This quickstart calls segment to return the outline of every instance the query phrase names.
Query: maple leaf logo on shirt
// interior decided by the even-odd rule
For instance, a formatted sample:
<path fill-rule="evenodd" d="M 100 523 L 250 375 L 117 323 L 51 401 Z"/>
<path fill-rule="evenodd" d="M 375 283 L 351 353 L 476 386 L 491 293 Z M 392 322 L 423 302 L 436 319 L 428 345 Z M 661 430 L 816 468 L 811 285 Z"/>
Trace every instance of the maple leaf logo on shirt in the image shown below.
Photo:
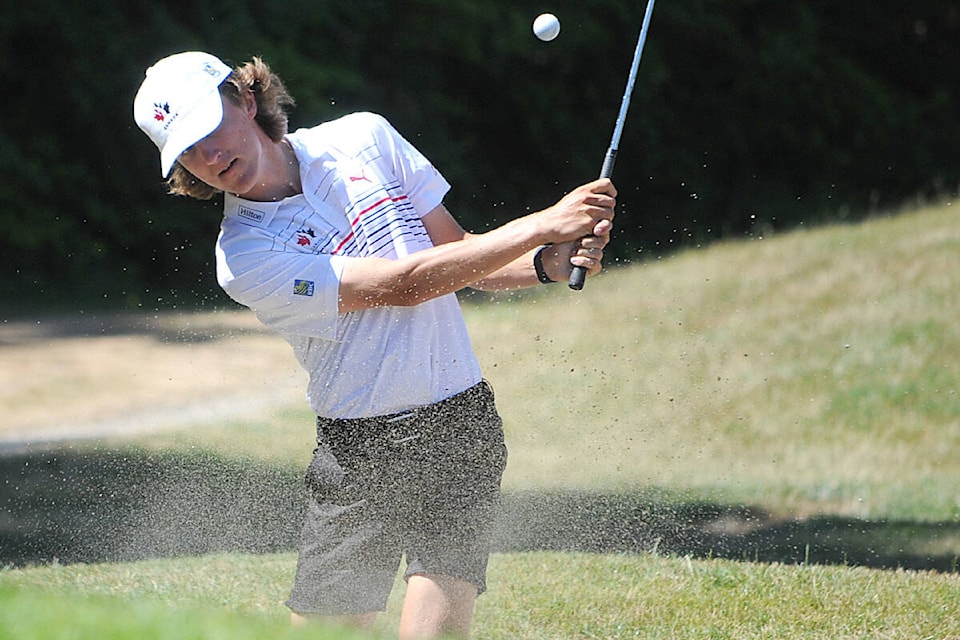
<path fill-rule="evenodd" d="M 298 246 L 309 246 L 312 244 L 312 240 L 316 238 L 315 232 L 311 229 L 307 228 L 303 228 L 296 231 L 297 238 L 297 242 Z"/>

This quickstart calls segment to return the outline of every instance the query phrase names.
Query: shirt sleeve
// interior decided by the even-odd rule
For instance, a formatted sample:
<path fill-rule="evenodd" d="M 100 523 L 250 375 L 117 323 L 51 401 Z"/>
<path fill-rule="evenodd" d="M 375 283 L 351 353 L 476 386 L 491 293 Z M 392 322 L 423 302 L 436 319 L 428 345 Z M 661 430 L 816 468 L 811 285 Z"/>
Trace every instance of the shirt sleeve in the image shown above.
<path fill-rule="evenodd" d="M 441 204 L 451 186 L 430 161 L 414 146 L 409 142 L 382 116 L 369 114 L 373 118 L 372 129 L 380 149 L 392 164 L 398 180 L 402 183 L 407 194 L 421 218 Z"/>
<path fill-rule="evenodd" d="M 284 336 L 308 336 L 331 340 L 336 336 L 339 282 L 344 264 L 332 256 L 262 251 L 226 253 L 218 242 L 217 249 L 217 272 L 220 285 L 233 300 L 250 308 L 265 325 Z"/>

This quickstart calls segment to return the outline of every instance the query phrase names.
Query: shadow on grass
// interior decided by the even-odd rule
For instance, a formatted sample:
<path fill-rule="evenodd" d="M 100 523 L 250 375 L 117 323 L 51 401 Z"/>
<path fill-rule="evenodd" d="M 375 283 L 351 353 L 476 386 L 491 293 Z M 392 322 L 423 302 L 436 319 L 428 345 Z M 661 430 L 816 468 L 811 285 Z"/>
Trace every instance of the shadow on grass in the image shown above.
<path fill-rule="evenodd" d="M 797 520 L 776 520 L 760 509 L 695 502 L 674 502 L 656 499 L 655 493 L 620 495 L 571 492 L 564 493 L 507 495 L 500 538 L 503 550 L 572 550 L 592 552 L 653 553 L 764 562 L 858 565 L 877 568 L 900 568 L 956 572 L 960 555 L 960 527 L 955 523 L 933 523 L 870 521 L 834 516 Z"/>
<path fill-rule="evenodd" d="M 281 469 L 211 457 L 65 448 L 0 456 L 0 565 L 118 561 L 230 551 L 267 552 L 295 549 L 304 502 L 299 470 Z M 506 495 L 495 541 L 496 551 L 553 550 L 634 553 L 648 552 L 766 562 L 844 564 L 874 567 L 957 571 L 960 552 L 960 528 L 954 523 L 869 522 L 837 516 L 793 521 L 777 521 L 758 509 L 693 502 L 675 503 L 658 498 L 654 492 L 619 495 L 572 492 L 514 493 Z"/>
<path fill-rule="evenodd" d="M 58 450 L 0 456 L 0 564 L 119 561 L 235 550 L 269 552 L 293 548 L 297 537 L 295 520 L 300 518 L 302 500 L 299 480 L 293 472 L 249 463 L 227 461 L 208 455 L 147 454 L 139 451 Z"/>
<path fill-rule="evenodd" d="M 80 315 L 72 314 L 13 320 L 0 325 L 0 345 L 21 345 L 67 338 L 91 338 L 111 336 L 149 336 L 162 343 L 169 344 L 198 344 L 241 335 L 274 335 L 262 326 L 244 324 L 242 316 L 230 313 L 218 317 L 214 312 L 208 313 L 201 323 L 191 323 L 188 315 L 178 322 L 178 314 L 173 311 L 157 313 L 105 312 Z"/>

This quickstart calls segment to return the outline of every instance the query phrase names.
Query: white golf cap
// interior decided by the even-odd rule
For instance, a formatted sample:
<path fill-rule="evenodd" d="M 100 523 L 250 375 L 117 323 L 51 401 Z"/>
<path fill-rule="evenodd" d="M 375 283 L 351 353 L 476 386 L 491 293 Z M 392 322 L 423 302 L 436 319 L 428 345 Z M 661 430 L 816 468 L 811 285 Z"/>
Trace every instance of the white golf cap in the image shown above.
<path fill-rule="evenodd" d="M 181 153 L 214 131 L 221 123 L 223 111 L 219 87 L 233 70 L 215 56 L 201 52 L 183 52 L 162 59 L 148 69 L 134 101 L 134 117 L 137 124 L 150 138 L 160 151 L 162 176 L 166 178 Z"/>

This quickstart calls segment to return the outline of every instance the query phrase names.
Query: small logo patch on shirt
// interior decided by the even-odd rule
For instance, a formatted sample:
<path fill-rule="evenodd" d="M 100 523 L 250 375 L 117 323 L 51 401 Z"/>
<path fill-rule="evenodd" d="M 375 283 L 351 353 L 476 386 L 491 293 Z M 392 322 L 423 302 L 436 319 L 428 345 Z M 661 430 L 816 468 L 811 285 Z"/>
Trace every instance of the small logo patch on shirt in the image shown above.
<path fill-rule="evenodd" d="M 297 241 L 298 246 L 311 246 L 312 242 L 316 237 L 315 231 L 307 227 L 299 229 L 296 233 Z"/>
<path fill-rule="evenodd" d="M 264 212 L 240 205 L 238 209 L 237 215 L 243 218 L 256 222 L 263 222 L 265 216 Z"/>
<path fill-rule="evenodd" d="M 314 296 L 315 286 L 313 281 L 298 279 L 294 279 L 294 287 L 293 294 L 310 297 Z"/>

